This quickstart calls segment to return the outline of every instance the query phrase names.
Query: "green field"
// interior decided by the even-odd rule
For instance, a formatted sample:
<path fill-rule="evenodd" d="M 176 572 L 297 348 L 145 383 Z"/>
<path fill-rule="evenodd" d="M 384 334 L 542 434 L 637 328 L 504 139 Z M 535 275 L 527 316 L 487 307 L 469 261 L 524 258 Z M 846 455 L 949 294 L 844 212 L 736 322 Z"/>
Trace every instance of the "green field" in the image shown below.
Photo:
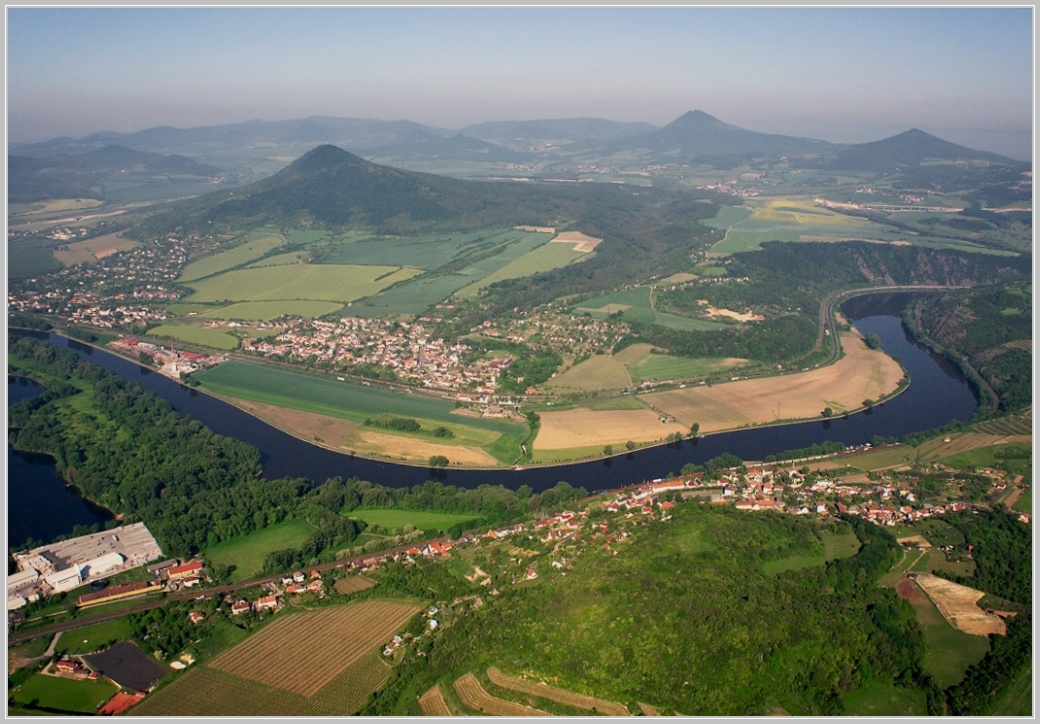
<path fill-rule="evenodd" d="M 580 302 L 571 311 L 577 314 L 586 314 L 604 320 L 608 315 L 620 313 L 620 321 L 629 321 L 644 324 L 655 324 L 682 331 L 707 331 L 723 329 L 729 326 L 722 323 L 690 317 L 685 317 L 658 311 L 653 307 L 651 287 L 637 286 L 617 291 Z"/>
<path fill-rule="evenodd" d="M 93 653 L 130 637 L 132 633 L 132 627 L 130 622 L 126 617 L 64 632 L 60 637 L 56 649 L 65 651 L 70 654 L 76 655 Z"/>
<path fill-rule="evenodd" d="M 1032 667 L 1026 667 L 1026 669 L 1016 676 L 1009 684 L 994 704 L 988 714 L 995 717 L 1031 717 L 1033 713 L 1032 690 Z"/>
<path fill-rule="evenodd" d="M 508 256 L 492 266 L 497 268 L 533 249 L 550 238 L 550 234 L 518 231 L 511 229 L 491 229 L 468 233 L 452 232 L 438 235 L 399 237 L 366 237 L 355 235 L 339 238 L 336 243 L 332 244 L 322 263 L 409 266 L 430 270 L 436 269 L 453 260 L 462 261 L 474 255 L 498 250 L 495 255 L 506 252 Z"/>
<path fill-rule="evenodd" d="M 456 294 L 461 297 L 474 297 L 481 289 L 499 281 L 529 276 L 564 266 L 587 257 L 588 252 L 575 251 L 572 244 L 564 243 L 545 243 L 540 246 L 491 273 L 482 279 L 459 290 Z"/>
<path fill-rule="evenodd" d="M 346 303 L 375 293 L 393 284 L 419 274 L 419 270 L 385 266 L 323 265 L 297 265 L 286 267 L 264 267 L 235 270 L 204 279 L 192 285 L 196 292 L 186 298 L 185 302 L 311 300 Z"/>
<path fill-rule="evenodd" d="M 108 681 L 79 681 L 40 674 L 35 674 L 14 691 L 9 691 L 9 703 L 26 708 L 30 704 L 43 708 L 76 714 L 84 714 L 93 715 L 101 705 L 113 696 L 118 690 Z"/>
<path fill-rule="evenodd" d="M 431 533 L 448 531 L 454 525 L 475 523 L 479 519 L 469 514 L 444 513 L 418 510 L 390 509 L 356 509 L 345 513 L 346 516 L 380 526 L 389 531 L 403 532 L 406 526 Z"/>
<path fill-rule="evenodd" d="M 226 329 L 205 327 L 197 324 L 182 324 L 173 322 L 160 325 L 149 329 L 147 334 L 151 336 L 164 337 L 169 337 L 186 342 L 222 350 L 233 350 L 238 348 L 240 340 Z"/>
<path fill-rule="evenodd" d="M 272 266 L 283 266 L 293 264 L 297 264 L 305 262 L 310 256 L 309 252 L 299 251 L 295 251 L 264 258 L 248 265 L 248 268 L 254 268 Z"/>
<path fill-rule="evenodd" d="M 842 697 L 845 715 L 854 716 L 894 717 L 927 716 L 926 696 L 923 691 L 906 689 L 890 684 L 872 682 Z"/>
<path fill-rule="evenodd" d="M 250 240 L 243 244 L 223 252 L 204 257 L 188 264 L 177 281 L 185 283 L 204 278 L 248 263 L 259 258 L 282 245 L 286 242 L 280 235 L 266 232 L 258 232 L 250 235 Z"/>
<path fill-rule="evenodd" d="M 612 356 L 602 355 L 595 355 L 550 379 L 545 385 L 547 389 L 557 393 L 578 391 L 583 392 L 618 391 L 628 388 L 632 384 L 632 380 L 626 368 Z"/>
<path fill-rule="evenodd" d="M 233 582 L 246 579 L 257 574 L 268 554 L 277 550 L 296 549 L 314 533 L 315 529 L 304 520 L 285 520 L 285 521 L 221 543 L 207 548 L 202 554 L 213 569 L 229 565 L 235 567 L 228 580 L 220 583 Z"/>
<path fill-rule="evenodd" d="M 930 601 L 915 606 L 918 622 L 922 629 L 925 645 L 925 650 L 922 660 L 922 666 L 925 671 L 934 677 L 939 686 L 944 688 L 959 683 L 963 678 L 967 668 L 981 660 L 989 650 L 989 643 L 986 637 L 973 635 L 962 632 L 952 627 Z"/>
<path fill-rule="evenodd" d="M 454 295 L 457 290 L 473 281 L 470 277 L 459 274 L 432 274 L 428 276 L 420 276 L 375 295 L 351 304 L 342 310 L 343 315 L 371 318 L 380 317 L 414 316 L 420 314 L 428 308 Z"/>

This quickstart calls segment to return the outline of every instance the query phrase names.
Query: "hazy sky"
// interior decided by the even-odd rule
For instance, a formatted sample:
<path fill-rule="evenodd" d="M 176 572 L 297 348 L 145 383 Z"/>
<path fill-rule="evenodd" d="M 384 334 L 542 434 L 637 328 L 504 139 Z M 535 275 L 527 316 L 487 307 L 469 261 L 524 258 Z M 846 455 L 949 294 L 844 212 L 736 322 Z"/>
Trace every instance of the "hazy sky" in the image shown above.
<path fill-rule="evenodd" d="M 870 142 L 916 127 L 954 142 L 1021 158 L 1032 156 L 1033 102 L 1033 7 L 985 8 L 602 7 L 366 8 L 357 7 L 265 8 L 40 8 L 7 6 L 7 129 L 9 142 L 42 140 L 60 135 L 82 136 L 100 130 L 129 131 L 160 125 L 187 127 L 257 119 L 274 120 L 320 115 L 414 121 L 450 130 L 489 120 L 595 117 L 664 125 L 693 108 L 749 130 L 813 137 L 835 142 Z"/>

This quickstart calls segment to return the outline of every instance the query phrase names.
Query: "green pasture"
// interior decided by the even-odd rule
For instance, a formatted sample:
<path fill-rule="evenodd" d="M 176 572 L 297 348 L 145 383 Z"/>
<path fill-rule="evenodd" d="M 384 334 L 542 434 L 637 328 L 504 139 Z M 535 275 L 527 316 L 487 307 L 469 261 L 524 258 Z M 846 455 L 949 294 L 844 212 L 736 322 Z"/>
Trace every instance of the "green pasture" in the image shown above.
<path fill-rule="evenodd" d="M 508 279 L 521 278 L 565 266 L 571 263 L 587 257 L 588 252 L 575 251 L 573 245 L 568 243 L 551 243 L 547 242 L 489 274 L 482 279 L 459 290 L 456 294 L 461 297 L 473 297 L 482 289 L 496 282 Z"/>
<path fill-rule="evenodd" d="M 202 316 L 213 319 L 232 320 L 268 321 L 287 315 L 314 318 L 333 313 L 343 308 L 343 304 L 338 302 L 295 300 L 280 300 L 278 301 L 257 301 L 236 303 L 209 309 Z"/>
<path fill-rule="evenodd" d="M 430 307 L 454 295 L 457 290 L 471 282 L 471 278 L 458 274 L 432 274 L 420 276 L 375 295 L 350 304 L 341 311 L 342 315 L 368 318 L 383 317 L 411 316 L 420 314 Z"/>
<path fill-rule="evenodd" d="M 924 639 L 925 649 L 922 659 L 922 668 L 932 676 L 940 687 L 944 688 L 960 683 L 968 667 L 980 661 L 989 650 L 989 640 L 985 637 L 964 633 L 951 626 L 930 600 L 915 606 L 918 623 L 921 627 Z"/>
<path fill-rule="evenodd" d="M 871 682 L 843 696 L 844 714 L 852 716 L 897 717 L 927 716 L 926 694 L 922 690 L 899 687 L 889 683 Z"/>
<path fill-rule="evenodd" d="M 343 514 L 349 517 L 364 521 L 369 524 L 378 525 L 389 531 L 403 532 L 406 526 L 410 526 L 414 529 L 430 532 L 445 531 L 458 524 L 475 524 L 479 517 L 468 514 L 447 513 L 419 510 L 393 509 L 355 509 Z"/>
<path fill-rule="evenodd" d="M 725 229 L 744 221 L 751 217 L 753 210 L 745 206 L 720 206 L 718 214 L 714 218 L 710 219 L 702 220 L 701 223 L 712 228 L 719 229 Z"/>
<path fill-rule="evenodd" d="M 636 383 L 651 380 L 686 379 L 705 376 L 715 372 L 743 365 L 747 361 L 740 359 L 712 358 L 682 358 L 664 354 L 654 354 L 648 353 L 638 361 L 626 365 Z"/>
<path fill-rule="evenodd" d="M 81 681 L 45 675 L 41 673 L 31 677 L 15 690 L 9 692 L 9 704 L 29 708 L 30 703 L 37 707 L 75 714 L 92 715 L 118 691 L 109 681 Z"/>
<path fill-rule="evenodd" d="M 324 263 L 347 264 L 413 266 L 423 269 L 435 269 L 453 260 L 462 260 L 478 252 L 484 253 L 500 246 L 499 253 L 510 247 L 517 247 L 511 253 L 511 258 L 517 258 L 549 239 L 551 235 L 543 233 L 518 231 L 513 229 L 491 229 L 474 232 L 447 232 L 443 234 L 399 237 L 361 237 L 354 235 L 339 238 L 324 259 Z"/>
<path fill-rule="evenodd" d="M 637 410 L 645 407 L 636 396 L 628 395 L 620 396 L 608 397 L 601 399 L 593 399 L 583 401 L 583 406 L 590 410 L 595 411 Z"/>
<path fill-rule="evenodd" d="M 587 313 L 596 318 L 604 319 L 610 314 L 621 312 L 621 319 L 646 324 L 655 324 L 655 312 L 651 305 L 649 287 L 637 286 L 631 288 L 618 291 L 581 302 L 572 311 L 579 314 Z"/>
<path fill-rule="evenodd" d="M 186 342 L 222 350 L 233 350 L 239 347 L 239 338 L 231 334 L 227 329 L 206 327 L 196 324 L 181 324 L 173 322 L 157 326 L 148 330 L 148 336 L 169 337 Z"/>
<path fill-rule="evenodd" d="M 290 519 L 217 544 L 209 547 L 203 552 L 203 556 L 212 569 L 228 566 L 234 567 L 230 577 L 220 583 L 228 583 L 248 579 L 259 571 L 267 555 L 275 551 L 289 549 L 298 549 L 316 530 L 305 520 Z"/>
<path fill-rule="evenodd" d="M 121 618 L 81 628 L 74 629 L 63 633 L 59 639 L 56 649 L 63 650 L 72 655 L 90 654 L 98 651 L 108 646 L 131 637 L 133 629 L 129 619 Z"/>
<path fill-rule="evenodd" d="M 1015 676 L 996 699 L 988 714 L 995 717 L 1029 717 L 1033 715 L 1032 689 L 1032 667 L 1029 666 Z"/>
<path fill-rule="evenodd" d="M 186 298 L 185 302 L 312 300 L 344 303 L 373 294 L 393 284 L 419 274 L 419 270 L 385 266 L 322 265 L 297 265 L 286 267 L 265 267 L 234 270 L 201 280 L 193 285 L 195 293 Z"/>
<path fill-rule="evenodd" d="M 327 237 L 329 232 L 323 230 L 303 229 L 293 229 L 288 231 L 289 242 L 294 245 L 298 244 L 309 245 L 323 240 Z"/>
<path fill-rule="evenodd" d="M 221 252 L 193 261 L 187 265 L 177 281 L 181 283 L 186 283 L 216 274 L 248 263 L 257 259 L 284 244 L 285 240 L 278 234 L 259 232 L 252 235 L 248 242 L 225 251 Z"/>

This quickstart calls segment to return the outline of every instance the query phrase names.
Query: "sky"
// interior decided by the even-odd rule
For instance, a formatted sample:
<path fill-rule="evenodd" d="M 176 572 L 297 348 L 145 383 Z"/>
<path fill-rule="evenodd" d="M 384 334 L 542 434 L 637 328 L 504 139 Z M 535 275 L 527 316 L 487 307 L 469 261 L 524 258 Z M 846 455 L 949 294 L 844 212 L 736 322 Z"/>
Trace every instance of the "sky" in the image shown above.
<path fill-rule="evenodd" d="M 953 142 L 1022 159 L 1033 158 L 1033 7 L 619 7 L 462 7 L 15 7 L 6 8 L 7 137 L 10 144 L 105 131 L 129 132 L 161 125 L 187 127 L 321 115 L 411 121 L 452 130 L 487 121 L 591 117 L 665 125 L 693 108 L 749 130 L 809 137 L 840 143 L 872 142 L 915 127 Z"/>

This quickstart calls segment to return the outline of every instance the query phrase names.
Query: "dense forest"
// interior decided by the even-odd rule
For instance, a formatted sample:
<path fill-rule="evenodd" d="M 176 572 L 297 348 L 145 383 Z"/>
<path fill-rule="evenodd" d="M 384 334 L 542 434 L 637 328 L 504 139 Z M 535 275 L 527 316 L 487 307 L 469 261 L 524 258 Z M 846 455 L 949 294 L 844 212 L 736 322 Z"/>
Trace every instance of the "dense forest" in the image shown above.
<path fill-rule="evenodd" d="M 1022 283 L 987 286 L 916 300 L 904 313 L 904 319 L 911 331 L 946 355 L 970 377 L 975 373 L 981 376 L 996 397 L 996 408 L 1002 412 L 1016 412 L 1032 405 L 1032 292 Z"/>

